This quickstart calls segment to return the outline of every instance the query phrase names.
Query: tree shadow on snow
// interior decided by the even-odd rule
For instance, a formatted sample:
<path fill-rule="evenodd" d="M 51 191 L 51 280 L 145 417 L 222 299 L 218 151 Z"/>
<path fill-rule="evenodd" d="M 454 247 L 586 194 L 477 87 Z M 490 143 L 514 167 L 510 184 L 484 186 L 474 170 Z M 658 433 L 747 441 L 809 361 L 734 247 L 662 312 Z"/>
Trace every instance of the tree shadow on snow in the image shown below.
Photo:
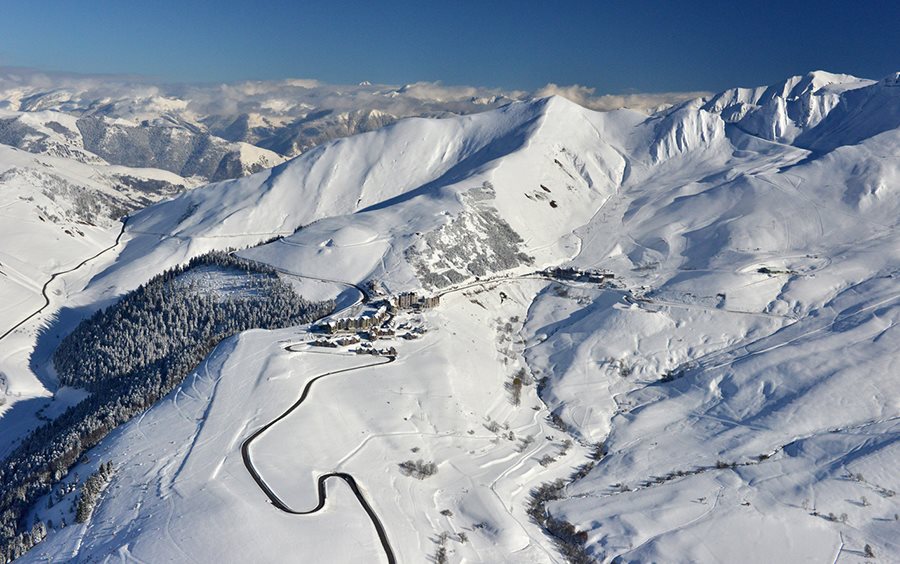
<path fill-rule="evenodd" d="M 44 387 L 55 392 L 61 385 L 53 367 L 52 358 L 61 341 L 75 329 L 81 321 L 89 317 L 98 310 L 111 304 L 114 300 L 105 300 L 100 303 L 77 307 L 64 307 L 46 316 L 37 334 L 34 347 L 29 358 L 29 366 Z"/>

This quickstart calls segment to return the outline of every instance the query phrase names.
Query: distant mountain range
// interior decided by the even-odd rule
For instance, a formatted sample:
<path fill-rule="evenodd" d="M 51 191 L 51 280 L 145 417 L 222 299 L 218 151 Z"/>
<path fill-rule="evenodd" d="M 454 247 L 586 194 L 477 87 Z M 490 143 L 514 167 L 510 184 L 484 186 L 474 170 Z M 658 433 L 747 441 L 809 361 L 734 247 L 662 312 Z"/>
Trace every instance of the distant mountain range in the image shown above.
<path fill-rule="evenodd" d="M 184 176 L 213 181 L 237 177 L 274 166 L 323 142 L 383 127 L 403 117 L 420 116 L 436 117 L 484 111 L 523 97 L 523 93 L 504 94 L 442 87 L 431 93 L 425 85 L 400 87 L 372 86 L 337 87 L 309 81 L 281 81 L 208 86 L 156 86 L 130 82 L 75 79 L 52 75 L 46 80 L 37 80 L 32 74 L 0 73 L 0 143 L 33 152 L 134 167 L 163 169 Z"/>
<path fill-rule="evenodd" d="M 330 140 L 374 130 L 406 117 L 440 117 L 477 113 L 531 97 L 531 93 L 482 88 L 445 86 L 433 83 L 419 83 L 400 86 L 376 85 L 366 82 L 356 85 L 330 85 L 311 80 L 262 81 L 215 85 L 156 85 L 111 77 L 95 78 L 75 75 L 43 74 L 23 69 L 0 69 L 0 115 L 0 142 L 29 151 L 92 160 L 99 158 L 110 164 L 166 170 L 184 176 L 213 181 L 241 176 L 272 166 Z M 664 106 L 692 96 L 678 93 L 643 96 L 600 97 L 593 100 L 597 105 L 626 106 L 642 110 Z M 542 91 L 554 91 L 556 85 L 550 85 Z"/>

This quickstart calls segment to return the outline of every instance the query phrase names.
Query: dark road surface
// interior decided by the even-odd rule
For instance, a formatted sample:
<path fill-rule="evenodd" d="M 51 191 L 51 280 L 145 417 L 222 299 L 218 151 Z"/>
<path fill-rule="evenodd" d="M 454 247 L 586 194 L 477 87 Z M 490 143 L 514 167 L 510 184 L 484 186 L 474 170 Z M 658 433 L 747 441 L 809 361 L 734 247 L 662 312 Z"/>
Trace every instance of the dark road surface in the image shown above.
<path fill-rule="evenodd" d="M 49 286 L 58 276 L 72 272 L 82 267 L 86 264 L 118 246 L 125 231 L 126 225 L 128 218 L 123 218 L 121 229 L 114 243 L 110 246 L 105 248 L 94 255 L 84 260 L 80 263 L 72 268 L 54 273 L 45 283 L 42 288 L 42 293 L 45 303 L 38 309 L 9 329 L 0 336 L 0 341 L 9 335 L 25 323 L 41 313 L 50 304 L 50 300 L 47 294 L 47 290 Z"/>
<path fill-rule="evenodd" d="M 307 382 L 298 400 L 279 416 L 257 430 L 244 441 L 241 446 L 241 454 L 246 468 L 262 491 L 266 494 L 271 504 L 283 512 L 296 515 L 308 515 L 316 513 L 324 507 L 327 495 L 326 486 L 326 481 L 331 478 L 341 479 L 348 484 L 360 504 L 369 517 L 377 533 L 389 564 L 396 564 L 396 559 L 388 539 L 386 531 L 381 521 L 366 499 L 353 476 L 342 472 L 333 472 L 320 475 L 317 480 L 318 490 L 318 503 L 314 508 L 307 510 L 297 510 L 290 507 L 270 488 L 254 465 L 251 455 L 250 448 L 253 442 L 276 424 L 288 416 L 305 401 L 313 384 L 317 381 L 325 377 L 390 363 L 394 361 L 396 357 L 381 357 L 379 361 L 359 366 L 324 373 L 313 378 Z M 291 345 L 284 349 L 291 351 Z"/>

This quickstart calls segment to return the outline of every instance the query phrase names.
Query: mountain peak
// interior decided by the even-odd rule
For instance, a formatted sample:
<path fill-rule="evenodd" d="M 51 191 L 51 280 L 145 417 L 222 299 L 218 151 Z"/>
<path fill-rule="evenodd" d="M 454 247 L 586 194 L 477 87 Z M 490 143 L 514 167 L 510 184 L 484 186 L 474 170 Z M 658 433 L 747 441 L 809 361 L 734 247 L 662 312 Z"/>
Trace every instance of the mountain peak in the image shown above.
<path fill-rule="evenodd" d="M 567 116 L 584 116 L 585 112 L 589 112 L 589 109 L 566 97 L 558 94 L 552 94 L 541 98 L 537 98 L 530 102 L 534 107 L 538 108 L 542 115 Z"/>

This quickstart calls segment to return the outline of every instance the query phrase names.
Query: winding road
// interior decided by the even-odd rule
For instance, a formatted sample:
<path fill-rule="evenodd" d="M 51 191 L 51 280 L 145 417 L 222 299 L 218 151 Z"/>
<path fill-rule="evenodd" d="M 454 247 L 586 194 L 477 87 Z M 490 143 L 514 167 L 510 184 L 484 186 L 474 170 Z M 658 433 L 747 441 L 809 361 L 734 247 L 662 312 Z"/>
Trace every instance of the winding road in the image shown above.
<path fill-rule="evenodd" d="M 396 360 L 396 356 L 387 356 L 369 364 L 327 372 L 314 377 L 307 382 L 299 398 L 280 415 L 258 429 L 245 439 L 241 445 L 241 454 L 244 464 L 251 476 L 269 500 L 272 505 L 283 512 L 294 515 L 312 515 L 324 508 L 327 497 L 326 482 L 332 478 L 343 480 L 350 488 L 359 503 L 370 519 L 376 531 L 389 564 L 396 564 L 396 558 L 387 535 L 385 527 L 365 497 L 355 478 L 351 474 L 343 472 L 331 472 L 320 475 L 317 480 L 318 500 L 316 507 L 306 510 L 297 510 L 292 508 L 283 501 L 265 481 L 253 462 L 251 448 L 253 442 L 278 423 L 287 417 L 303 404 L 307 398 L 314 383 L 326 377 L 390 363 Z M 275 269 L 280 273 L 301 278 L 313 279 L 345 285 L 354 288 L 361 295 L 357 302 L 332 313 L 325 317 L 333 316 L 360 303 L 367 303 L 369 299 L 368 293 L 359 285 L 349 282 L 305 276 L 282 269 Z M 300 352 L 294 350 L 295 345 L 289 345 L 283 348 L 289 352 Z"/>
<path fill-rule="evenodd" d="M 305 510 L 298 510 L 291 507 L 279 496 L 265 480 L 255 465 L 252 456 L 251 448 L 254 441 L 292 413 L 306 401 L 313 385 L 323 378 L 391 363 L 396 360 L 396 356 L 386 356 L 368 364 L 326 372 L 315 376 L 306 383 L 299 398 L 277 417 L 256 430 L 241 443 L 242 460 L 248 472 L 273 506 L 285 513 L 296 515 L 312 515 L 324 508 L 327 497 L 326 482 L 332 478 L 343 480 L 351 489 L 357 500 L 370 519 L 376 531 L 389 564 L 396 564 L 396 558 L 387 535 L 385 527 L 365 497 L 357 481 L 351 474 L 343 472 L 331 472 L 320 475 L 317 479 L 318 501 L 315 507 Z M 356 289 L 360 294 L 360 298 L 357 302 L 324 317 L 333 316 L 359 303 L 367 303 L 370 299 L 368 293 L 359 285 L 349 282 L 305 276 L 276 267 L 278 272 L 286 275 L 341 284 Z M 506 282 L 521 278 L 545 278 L 532 274 L 520 277 L 498 277 L 494 279 L 488 279 L 446 290 L 441 295 L 464 290 L 473 287 L 496 282 Z M 293 349 L 298 345 L 294 344 L 283 347 L 287 352 L 301 352 Z"/>
<path fill-rule="evenodd" d="M 272 427 L 295 411 L 307 398 L 313 384 L 319 380 L 326 377 L 394 362 L 395 356 L 380 357 L 379 361 L 359 366 L 327 372 L 310 379 L 306 384 L 298 400 L 280 415 L 251 434 L 241 445 L 241 454 L 245 466 L 259 487 L 267 496 L 271 504 L 283 512 L 295 515 L 308 515 L 316 513 L 324 507 L 327 495 L 326 481 L 331 478 L 341 479 L 348 484 L 358 501 L 369 517 L 378 535 L 389 564 L 395 564 L 396 560 L 384 526 L 366 499 L 353 476 L 343 472 L 331 472 L 319 476 L 317 481 L 318 487 L 318 503 L 314 508 L 307 510 L 297 510 L 292 508 L 281 499 L 264 480 L 252 461 L 251 450 L 252 443 Z M 290 352 L 295 352 L 290 345 L 284 348 Z"/>
<path fill-rule="evenodd" d="M 373 362 L 358 366 L 326 372 L 315 376 L 306 383 L 299 398 L 277 417 L 256 430 L 241 443 L 241 456 L 246 469 L 273 506 L 285 513 L 296 515 L 312 515 L 324 508 L 327 497 L 326 482 L 332 478 L 343 480 L 351 489 L 357 500 L 370 519 L 376 531 L 389 564 L 396 564 L 396 558 L 387 535 L 385 527 L 367 500 L 355 478 L 351 474 L 344 472 L 331 472 L 320 475 L 317 479 L 318 501 L 315 507 L 305 510 L 298 510 L 291 507 L 279 496 L 265 480 L 254 463 L 251 450 L 253 442 L 300 407 L 307 399 L 313 385 L 323 378 L 391 363 L 396 360 L 396 356 L 384 356 Z M 560 282 L 545 272 L 539 271 L 516 276 L 500 276 L 479 281 L 444 290 L 439 296 L 489 284 L 508 282 L 525 279 L 540 279 Z M 286 275 L 341 284 L 356 289 L 360 294 L 359 301 L 324 317 L 333 316 L 360 303 L 367 303 L 370 299 L 368 293 L 359 285 L 349 282 L 305 276 L 276 267 L 278 272 Z M 295 350 L 296 344 L 284 346 L 287 352 L 302 352 Z"/>
<path fill-rule="evenodd" d="M 50 305 L 50 301 L 47 291 L 50 284 L 59 276 L 78 270 L 89 262 L 95 259 L 118 246 L 120 244 L 122 236 L 124 235 L 128 217 L 122 219 L 122 225 L 120 231 L 113 244 L 103 249 L 94 255 L 85 259 L 74 267 L 61 271 L 52 274 L 50 278 L 44 284 L 41 291 L 45 303 L 38 309 L 16 324 L 1 335 L 0 340 L 5 338 L 27 322 L 39 314 Z"/>

